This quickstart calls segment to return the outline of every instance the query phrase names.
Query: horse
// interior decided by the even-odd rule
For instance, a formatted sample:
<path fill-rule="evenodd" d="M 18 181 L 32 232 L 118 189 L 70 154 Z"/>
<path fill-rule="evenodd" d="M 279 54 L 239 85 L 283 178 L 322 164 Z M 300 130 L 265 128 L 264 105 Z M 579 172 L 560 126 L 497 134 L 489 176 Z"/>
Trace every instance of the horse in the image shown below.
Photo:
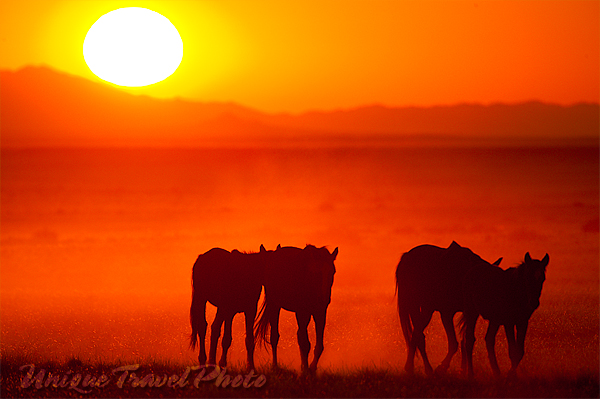
<path fill-rule="evenodd" d="M 327 309 L 331 301 L 331 291 L 336 270 L 334 263 L 338 253 L 338 247 L 331 254 L 326 247 L 318 248 L 312 245 L 308 245 L 303 249 L 292 247 L 278 247 L 267 263 L 264 282 L 265 292 L 265 298 L 260 311 L 260 317 L 256 325 L 256 340 L 263 344 L 270 343 L 273 357 L 272 369 L 278 369 L 277 348 L 280 334 L 278 327 L 281 308 L 295 313 L 298 327 L 297 336 L 301 357 L 302 372 L 316 372 L 317 364 L 324 349 L 323 341 Z M 313 359 L 309 368 L 308 359 L 311 346 L 307 329 L 312 316 L 315 322 L 316 340 Z M 270 326 L 270 339 L 266 338 Z"/>
<path fill-rule="evenodd" d="M 227 363 L 227 353 L 232 341 L 232 325 L 233 317 L 238 313 L 243 312 L 245 316 L 247 361 L 248 370 L 254 369 L 254 356 L 255 342 L 253 329 L 256 316 L 258 303 L 262 289 L 262 281 L 265 259 L 272 251 L 268 251 L 261 245 L 259 253 L 242 253 L 236 250 L 230 252 L 220 248 L 214 248 L 198 256 L 192 270 L 192 301 L 190 311 L 190 319 L 192 330 L 190 338 L 190 348 L 194 350 L 200 337 L 200 346 L 198 359 L 201 366 L 206 363 L 205 339 L 207 326 L 206 315 L 206 303 L 209 302 L 218 308 L 211 329 L 210 349 L 208 360 L 208 365 L 216 365 L 216 356 L 218 341 L 223 323 L 225 324 L 222 342 L 222 355 L 218 366 L 225 367 Z"/>
<path fill-rule="evenodd" d="M 447 249 L 427 244 L 418 246 L 403 254 L 396 268 L 396 285 L 397 307 L 403 333 L 408 349 L 405 371 L 411 375 L 414 371 L 414 359 L 417 347 L 422 355 L 425 371 L 427 375 L 433 374 L 433 369 L 427 357 L 424 331 L 429 323 L 434 312 L 439 311 L 448 342 L 448 353 L 436 370 L 436 373 L 443 373 L 447 370 L 454 355 L 458 350 L 458 343 L 453 321 L 454 315 L 463 309 L 462 292 L 462 280 L 467 271 L 473 268 L 499 265 L 502 258 L 491 264 L 484 260 L 469 249 L 461 246 L 453 241 Z"/>
<path fill-rule="evenodd" d="M 524 343 L 530 317 L 539 306 L 547 266 L 549 262 L 548 254 L 541 260 L 533 260 L 528 252 L 519 266 L 504 270 L 492 267 L 481 267 L 470 270 L 465 277 L 463 287 L 464 308 L 462 317 L 459 321 L 463 335 L 462 368 L 464 373 L 468 373 L 469 377 L 474 376 L 472 357 L 475 340 L 475 329 L 477 320 L 480 315 L 489 322 L 485 338 L 488 357 L 494 374 L 498 377 L 501 373 L 497 361 L 495 351 L 495 337 L 500 326 L 504 326 L 508 343 L 511 366 L 508 375 L 512 378 L 516 377 L 516 369 L 524 355 Z"/>

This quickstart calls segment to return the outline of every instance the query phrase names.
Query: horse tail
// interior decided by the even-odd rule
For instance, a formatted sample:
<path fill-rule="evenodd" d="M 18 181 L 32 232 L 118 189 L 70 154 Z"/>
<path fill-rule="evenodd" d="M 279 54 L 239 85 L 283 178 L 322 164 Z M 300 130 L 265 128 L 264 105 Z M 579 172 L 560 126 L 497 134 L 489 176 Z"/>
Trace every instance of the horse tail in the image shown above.
<path fill-rule="evenodd" d="M 410 343 L 412 339 L 413 327 L 411 319 L 410 314 L 407 308 L 401 300 L 400 296 L 398 296 L 398 313 L 400 321 L 403 334 L 407 347 L 410 347 Z"/>
<path fill-rule="evenodd" d="M 192 332 L 190 336 L 190 348 L 193 349 L 196 347 L 199 334 L 199 327 L 200 319 L 202 316 L 199 301 L 196 294 L 192 287 L 192 301 L 190 309 L 190 323 L 192 328 Z"/>
<path fill-rule="evenodd" d="M 200 330 L 202 323 L 206 323 L 205 315 L 205 311 L 206 302 L 202 302 L 200 297 L 200 293 L 194 288 L 193 277 L 192 280 L 192 300 L 190 310 L 190 321 L 192 329 L 192 332 L 190 336 L 190 348 L 195 349 L 198 339 Z"/>
<path fill-rule="evenodd" d="M 413 329 L 409 313 L 407 309 L 401 305 L 399 297 L 398 300 L 398 312 L 401 324 L 402 331 L 406 342 L 407 346 L 409 346 L 412 338 Z"/>
<path fill-rule="evenodd" d="M 255 343 L 265 347 L 270 343 L 268 336 L 270 324 L 269 319 L 269 309 L 266 294 L 257 317 L 258 319 L 255 325 L 254 338 Z"/>
<path fill-rule="evenodd" d="M 466 318 L 465 311 L 473 305 L 473 295 L 471 287 L 478 286 L 477 281 L 475 278 L 477 270 L 477 265 L 469 269 L 464 278 L 462 283 L 463 299 L 463 310 L 457 321 L 457 326 L 459 331 L 459 335 L 464 341 L 466 334 Z M 502 259 L 501 257 L 494 263 L 495 267 L 499 268 L 499 264 Z"/>
<path fill-rule="evenodd" d="M 397 308 L 402 330 L 403 334 L 407 347 L 409 347 L 412 338 L 413 328 L 408 308 L 402 299 L 400 293 L 398 277 L 396 274 L 396 283 L 395 294 L 397 298 Z"/>

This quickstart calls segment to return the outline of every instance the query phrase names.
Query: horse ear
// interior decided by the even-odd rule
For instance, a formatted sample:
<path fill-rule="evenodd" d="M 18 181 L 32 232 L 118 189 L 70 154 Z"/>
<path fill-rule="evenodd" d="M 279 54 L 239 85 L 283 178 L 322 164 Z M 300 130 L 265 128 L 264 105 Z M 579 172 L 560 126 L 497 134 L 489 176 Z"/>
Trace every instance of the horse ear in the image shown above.
<path fill-rule="evenodd" d="M 281 245 L 279 244 L 278 243 L 277 250 L 281 249 Z"/>
<path fill-rule="evenodd" d="M 525 255 L 525 262 L 528 263 L 532 261 L 532 259 L 528 251 Z"/>
<path fill-rule="evenodd" d="M 541 261 L 544 268 L 544 270 L 547 266 L 549 262 L 549 256 L 547 253 L 544 258 L 541 260 L 543 261 Z"/>
<path fill-rule="evenodd" d="M 261 244 L 260 248 L 260 252 L 266 252 L 266 250 L 263 244 Z"/>
<path fill-rule="evenodd" d="M 503 259 L 503 257 L 501 257 L 492 264 L 498 267 Z"/>
<path fill-rule="evenodd" d="M 332 254 L 333 261 L 334 260 L 335 260 L 338 254 L 338 247 L 336 247 Z"/>

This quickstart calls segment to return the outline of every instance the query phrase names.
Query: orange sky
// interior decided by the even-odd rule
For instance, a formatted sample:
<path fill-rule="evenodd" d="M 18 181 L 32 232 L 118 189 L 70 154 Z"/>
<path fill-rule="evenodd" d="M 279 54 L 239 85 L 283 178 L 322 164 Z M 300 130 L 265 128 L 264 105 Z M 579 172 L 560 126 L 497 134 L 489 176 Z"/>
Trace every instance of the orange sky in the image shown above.
<path fill-rule="evenodd" d="M 134 6 L 150 8 L 168 17 L 178 29 L 184 42 L 184 58 L 177 72 L 165 81 L 133 92 L 162 97 L 182 97 L 204 101 L 234 102 L 268 112 L 300 112 L 317 109 L 330 110 L 376 103 L 392 106 L 448 104 L 463 102 L 516 102 L 534 100 L 564 104 L 599 101 L 600 1 L 319 1 L 239 1 L 221 0 L 217 1 L 3 0 L 0 4 L 0 69 L 15 69 L 30 64 L 46 64 L 57 69 L 99 81 L 88 69 L 82 56 L 82 43 L 89 27 L 103 14 L 119 7 Z"/>

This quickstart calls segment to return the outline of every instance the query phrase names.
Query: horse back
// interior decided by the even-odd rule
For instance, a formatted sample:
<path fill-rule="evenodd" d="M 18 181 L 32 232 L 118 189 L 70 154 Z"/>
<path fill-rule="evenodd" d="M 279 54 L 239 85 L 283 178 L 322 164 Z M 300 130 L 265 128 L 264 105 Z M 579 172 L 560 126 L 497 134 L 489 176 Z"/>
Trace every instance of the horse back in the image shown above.
<path fill-rule="evenodd" d="M 293 247 L 283 247 L 276 250 L 270 257 L 266 267 L 264 280 L 265 292 L 269 301 L 277 304 L 288 311 L 311 310 L 320 307 L 325 307 L 329 304 L 332 281 L 325 283 L 329 287 L 324 287 L 327 271 L 323 269 L 321 262 L 315 263 L 314 254 L 310 250 Z"/>
<path fill-rule="evenodd" d="M 228 305 L 240 310 L 249 303 L 257 303 L 262 287 L 262 279 L 261 260 L 257 254 L 244 254 L 236 251 L 231 252 L 218 248 L 213 248 L 198 257 L 194 265 L 192 275 L 192 282 L 194 290 L 216 306 Z"/>
<path fill-rule="evenodd" d="M 462 283 L 465 275 L 471 268 L 489 264 L 469 249 L 454 242 L 447 248 L 443 248 L 427 244 L 413 248 L 402 256 L 396 271 L 396 281 L 399 298 L 406 303 L 412 303 L 416 306 L 424 306 L 434 310 L 454 312 L 460 311 L 463 305 L 462 294 Z"/>

